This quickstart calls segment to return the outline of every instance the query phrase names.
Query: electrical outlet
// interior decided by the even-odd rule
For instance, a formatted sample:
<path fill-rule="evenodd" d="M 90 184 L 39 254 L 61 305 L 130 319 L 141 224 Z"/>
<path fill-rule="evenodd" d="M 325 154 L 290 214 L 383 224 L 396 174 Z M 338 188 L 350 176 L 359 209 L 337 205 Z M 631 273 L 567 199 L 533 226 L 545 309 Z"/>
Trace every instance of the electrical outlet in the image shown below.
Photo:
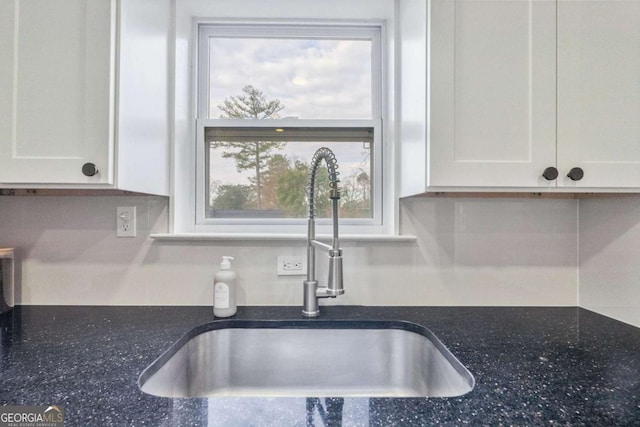
<path fill-rule="evenodd" d="M 134 206 L 132 207 L 117 207 L 117 217 L 116 221 L 117 227 L 116 233 L 117 237 L 136 237 L 136 207 Z"/>
<path fill-rule="evenodd" d="M 277 273 L 279 276 L 288 275 L 306 275 L 307 271 L 306 261 L 306 257 L 302 256 L 277 256 Z"/>

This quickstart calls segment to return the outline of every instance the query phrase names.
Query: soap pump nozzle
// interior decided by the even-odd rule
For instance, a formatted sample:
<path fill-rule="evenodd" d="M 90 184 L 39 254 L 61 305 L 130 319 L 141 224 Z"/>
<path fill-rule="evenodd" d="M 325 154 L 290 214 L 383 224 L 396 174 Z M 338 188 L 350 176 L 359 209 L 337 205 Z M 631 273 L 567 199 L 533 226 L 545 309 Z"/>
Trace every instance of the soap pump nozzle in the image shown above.
<path fill-rule="evenodd" d="M 231 269 L 231 265 L 230 260 L 233 260 L 234 258 L 235 257 L 227 256 L 222 256 L 222 261 L 220 267 L 221 269 L 225 270 L 229 270 Z"/>

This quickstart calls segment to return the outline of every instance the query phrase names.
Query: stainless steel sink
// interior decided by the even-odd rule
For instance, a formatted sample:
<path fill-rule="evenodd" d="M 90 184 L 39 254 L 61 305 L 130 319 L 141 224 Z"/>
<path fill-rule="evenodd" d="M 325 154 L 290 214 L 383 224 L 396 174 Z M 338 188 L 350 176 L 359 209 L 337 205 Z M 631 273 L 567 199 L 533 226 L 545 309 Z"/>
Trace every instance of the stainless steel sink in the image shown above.
<path fill-rule="evenodd" d="M 461 395 L 473 390 L 475 380 L 471 374 L 429 330 L 416 324 L 402 321 L 337 321 L 315 320 L 283 321 L 254 321 L 226 320 L 205 324 L 190 331 L 141 373 L 138 384 L 142 392 L 167 397 L 260 396 L 411 397 L 444 397 Z"/>

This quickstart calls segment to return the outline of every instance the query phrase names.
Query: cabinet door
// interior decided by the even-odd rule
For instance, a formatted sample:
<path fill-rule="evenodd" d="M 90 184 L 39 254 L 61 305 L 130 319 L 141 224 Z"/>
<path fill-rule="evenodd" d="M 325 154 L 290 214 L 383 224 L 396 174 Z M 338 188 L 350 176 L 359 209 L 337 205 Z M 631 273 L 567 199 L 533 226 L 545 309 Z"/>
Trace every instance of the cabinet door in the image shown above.
<path fill-rule="evenodd" d="M 112 108 L 115 8 L 110 0 L 0 0 L 0 183 L 40 183 L 45 184 L 112 183 L 113 112 Z M 94 163 L 100 172 L 91 178 L 82 174 L 82 166 L 88 162 Z"/>
<path fill-rule="evenodd" d="M 435 0 L 431 2 L 430 29 L 430 88 L 429 159 L 428 186 L 433 187 L 443 186 L 524 187 L 555 186 L 555 181 L 547 181 L 541 176 L 546 167 L 555 166 L 556 120 L 555 90 L 556 66 L 556 6 L 555 1 L 537 0 Z"/>
<path fill-rule="evenodd" d="M 563 186 L 590 187 L 640 187 L 640 2 L 627 0 L 575 1 L 560 0 L 558 4 L 558 166 Z M 573 167 L 581 167 L 584 172 L 584 179 L 575 182 L 563 176 Z"/>

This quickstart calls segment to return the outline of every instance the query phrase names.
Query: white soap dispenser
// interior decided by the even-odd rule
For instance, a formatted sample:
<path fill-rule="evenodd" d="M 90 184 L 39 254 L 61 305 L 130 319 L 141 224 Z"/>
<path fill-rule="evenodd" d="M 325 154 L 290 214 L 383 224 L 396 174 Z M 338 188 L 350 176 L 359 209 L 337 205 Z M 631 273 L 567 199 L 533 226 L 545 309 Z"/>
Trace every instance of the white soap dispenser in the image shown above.
<path fill-rule="evenodd" d="M 229 317 L 235 315 L 237 311 L 237 302 L 236 298 L 237 288 L 237 274 L 231 270 L 231 265 L 230 261 L 235 258 L 228 256 L 223 256 L 219 271 L 214 275 L 214 306 L 213 311 L 215 317 Z"/>

